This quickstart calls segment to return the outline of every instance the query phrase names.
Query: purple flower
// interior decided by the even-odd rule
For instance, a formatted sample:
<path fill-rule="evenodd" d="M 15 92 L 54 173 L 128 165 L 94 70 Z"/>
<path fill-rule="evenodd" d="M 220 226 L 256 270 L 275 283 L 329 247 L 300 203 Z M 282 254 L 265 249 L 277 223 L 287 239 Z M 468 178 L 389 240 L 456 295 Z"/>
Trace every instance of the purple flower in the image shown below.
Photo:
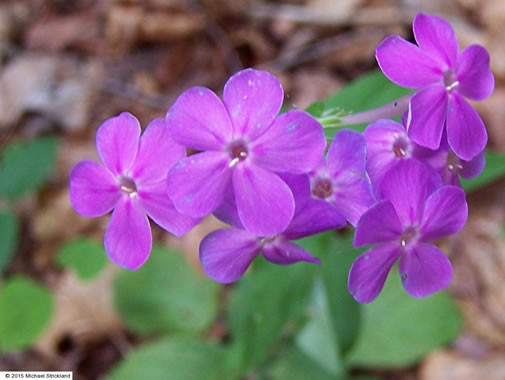
<path fill-rule="evenodd" d="M 309 172 L 317 165 L 324 152 L 326 141 L 321 125 L 312 117 L 303 111 L 293 110 L 276 117 L 283 102 L 283 90 L 278 80 L 268 72 L 246 69 L 232 76 L 224 86 L 223 103 L 210 89 L 199 87 L 191 88 L 182 94 L 168 112 L 166 116 L 174 141 L 204 152 L 185 158 L 172 168 L 168 175 L 168 193 L 176 208 L 182 213 L 196 217 L 201 217 L 214 211 L 222 202 L 228 187 L 232 186 L 240 220 L 246 230 L 257 236 L 272 236 L 284 230 L 293 217 L 295 206 L 293 196 L 288 186 L 276 173 L 300 174 Z"/>
<path fill-rule="evenodd" d="M 306 175 L 289 176 L 283 175 L 293 192 L 296 204 L 296 213 L 288 227 L 281 233 L 266 237 L 259 236 L 242 229 L 233 198 L 227 198 L 225 203 L 220 206 L 216 214 L 220 219 L 233 225 L 233 228 L 223 229 L 212 232 L 203 239 L 200 245 L 200 260 L 205 273 L 217 282 L 226 283 L 234 282 L 240 278 L 255 258 L 261 253 L 269 261 L 279 265 L 287 265 L 302 261 L 320 264 L 320 260 L 291 241 L 341 226 L 345 221 L 335 209 L 327 207 L 323 202 L 312 203 L 309 201 L 310 193 L 309 181 Z"/>
<path fill-rule="evenodd" d="M 317 168 L 309 174 L 312 195 L 311 204 L 320 203 L 320 207 L 327 207 L 335 209 L 336 215 L 340 215 L 340 226 L 344 225 L 346 219 L 355 227 L 361 215 L 375 202 L 370 183 L 365 171 L 367 153 L 365 140 L 361 134 L 350 130 L 342 130 L 336 134 L 329 148 L 327 158 L 322 160 Z"/>
<path fill-rule="evenodd" d="M 487 142 L 487 133 L 480 117 L 464 97 L 474 100 L 482 100 L 489 96 L 494 88 L 494 78 L 489 68 L 489 55 L 483 46 L 470 45 L 460 53 L 454 31 L 447 21 L 440 17 L 419 13 L 412 23 L 417 46 L 397 36 L 389 36 L 376 49 L 376 58 L 381 69 L 390 80 L 401 86 L 420 89 L 410 98 L 409 113 L 408 134 L 414 142 L 431 149 L 438 149 L 445 125 L 449 144 L 457 156 L 465 160 L 470 160 L 482 152 Z"/>
<path fill-rule="evenodd" d="M 181 236 L 192 228 L 199 220 L 177 212 L 167 195 L 165 178 L 169 168 L 186 155 L 184 147 L 176 144 L 169 137 L 165 120 L 157 119 L 151 122 L 140 138 L 141 129 L 138 120 L 132 115 L 125 112 L 104 122 L 97 131 L 96 140 L 98 153 L 104 165 L 91 161 L 82 161 L 75 165 L 70 174 L 70 201 L 76 212 L 85 217 L 99 217 L 114 209 L 105 236 L 105 251 L 113 262 L 122 267 L 134 270 L 142 266 L 149 256 L 152 244 L 151 229 L 146 214 L 154 220 L 158 225 L 177 236 Z"/>
<path fill-rule="evenodd" d="M 463 189 L 453 186 L 443 186 L 439 177 L 434 170 L 417 160 L 407 160 L 399 163 L 385 175 L 381 188 L 383 199 L 363 214 L 357 226 L 354 241 L 356 247 L 377 243 L 376 245 L 359 256 L 352 265 L 348 280 L 348 287 L 350 292 L 358 302 L 369 302 L 375 299 L 382 289 L 388 274 L 396 260 L 400 258 L 399 269 L 404 288 L 411 296 L 419 298 L 428 296 L 448 285 L 452 277 L 452 266 L 442 251 L 430 242 L 439 238 L 456 233 L 462 229 L 467 219 L 467 206 Z"/>

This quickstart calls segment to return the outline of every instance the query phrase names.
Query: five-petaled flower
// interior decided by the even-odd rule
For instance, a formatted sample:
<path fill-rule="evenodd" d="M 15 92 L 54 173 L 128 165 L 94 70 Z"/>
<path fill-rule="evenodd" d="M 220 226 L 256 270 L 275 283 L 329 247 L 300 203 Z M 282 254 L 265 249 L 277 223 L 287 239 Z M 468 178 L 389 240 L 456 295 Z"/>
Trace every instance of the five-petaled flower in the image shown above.
<path fill-rule="evenodd" d="M 134 270 L 144 264 L 150 253 L 152 244 L 151 229 L 146 214 L 154 220 L 161 227 L 177 236 L 181 236 L 191 229 L 200 220 L 178 213 L 166 195 L 166 175 L 171 166 L 186 155 L 185 148 L 171 141 L 164 119 L 156 119 L 150 123 L 141 137 L 141 130 L 138 120 L 132 115 L 125 112 L 104 122 L 99 128 L 96 135 L 97 151 L 104 165 L 93 161 L 82 161 L 75 165 L 70 174 L 70 198 L 73 208 L 81 215 L 87 217 L 98 217 L 104 215 L 114 209 L 104 239 L 105 251 L 113 262 L 122 267 Z"/>

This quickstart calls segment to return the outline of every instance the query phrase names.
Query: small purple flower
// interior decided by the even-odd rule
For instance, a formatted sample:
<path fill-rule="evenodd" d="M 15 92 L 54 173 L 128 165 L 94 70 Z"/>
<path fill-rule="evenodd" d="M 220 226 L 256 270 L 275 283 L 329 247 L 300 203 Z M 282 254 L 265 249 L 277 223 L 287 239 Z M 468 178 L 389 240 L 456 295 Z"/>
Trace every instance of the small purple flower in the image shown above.
<path fill-rule="evenodd" d="M 375 203 L 375 198 L 372 192 L 370 181 L 365 172 L 367 151 L 365 140 L 361 134 L 350 130 L 342 130 L 336 134 L 329 148 L 327 158 L 322 160 L 317 168 L 309 174 L 311 185 L 312 203 L 321 203 L 320 207 L 334 208 L 341 217 L 340 225 L 344 225 L 346 219 L 355 227 L 360 217 L 369 207 Z"/>
<path fill-rule="evenodd" d="M 452 278 L 452 267 L 448 259 L 441 250 L 429 242 L 453 234 L 461 230 L 466 222 L 468 209 L 463 189 L 453 186 L 443 186 L 439 177 L 434 170 L 417 160 L 406 160 L 399 163 L 385 175 L 381 185 L 382 200 L 363 214 L 357 226 L 353 245 L 358 247 L 370 244 L 377 244 L 357 258 L 351 268 L 348 280 L 348 287 L 350 292 L 358 302 L 372 302 L 382 290 L 388 274 L 396 260 L 400 258 L 399 269 L 404 288 L 411 296 L 419 298 L 428 296 L 446 287 Z"/>
<path fill-rule="evenodd" d="M 230 283 L 239 279 L 244 273 L 255 258 L 261 253 L 269 261 L 279 265 L 287 265 L 302 261 L 317 264 L 322 262 L 291 241 L 342 226 L 345 222 L 339 212 L 320 201 L 312 204 L 309 200 L 310 192 L 309 182 L 306 175 L 282 175 L 292 190 L 296 203 L 296 214 L 285 231 L 268 237 L 258 236 L 242 229 L 237 213 L 233 198 L 227 198 L 225 203 L 218 208 L 217 216 L 222 220 L 233 225 L 233 228 L 223 229 L 212 232 L 203 239 L 200 245 L 200 260 L 205 273 L 214 280 L 221 283 Z"/>
<path fill-rule="evenodd" d="M 324 152 L 326 141 L 321 125 L 307 113 L 294 109 L 277 117 L 283 100 L 283 90 L 278 80 L 268 72 L 250 69 L 245 69 L 232 76 L 224 86 L 223 103 L 210 89 L 199 87 L 191 88 L 182 94 L 168 112 L 166 117 L 175 142 L 204 152 L 187 157 L 174 166 L 168 175 L 168 193 L 176 208 L 182 213 L 196 217 L 201 217 L 214 211 L 222 202 L 228 187 L 232 185 L 240 220 L 246 230 L 257 236 L 272 236 L 284 230 L 293 217 L 295 206 L 293 196 L 288 186 L 276 173 L 287 173 L 300 174 L 309 172 L 317 165 Z"/>
<path fill-rule="evenodd" d="M 141 137 L 141 130 L 138 120 L 132 115 L 125 112 L 104 122 L 99 128 L 96 135 L 96 142 L 98 153 L 104 165 L 91 161 L 81 161 L 73 167 L 70 176 L 70 201 L 76 212 L 85 217 L 98 217 L 106 214 L 114 209 L 105 236 L 105 251 L 113 262 L 122 267 L 134 270 L 142 266 L 149 256 L 152 244 L 151 229 L 146 214 L 160 226 L 177 236 L 181 236 L 191 229 L 200 220 L 177 213 L 166 193 L 166 174 L 171 166 L 186 155 L 185 148 L 174 143 L 169 136 L 165 119 L 156 119 L 151 122 Z"/>
<path fill-rule="evenodd" d="M 449 144 L 457 156 L 465 160 L 470 160 L 482 152 L 487 142 L 487 133 L 481 118 L 464 97 L 474 100 L 483 100 L 491 94 L 494 88 L 494 78 L 489 68 L 489 55 L 485 48 L 479 45 L 470 45 L 460 53 L 454 31 L 448 22 L 440 17 L 419 13 L 413 21 L 414 34 L 418 47 L 398 36 L 389 36 L 377 47 L 376 56 L 379 65 L 384 74 L 393 82 L 404 87 L 421 89 L 410 98 L 409 113 L 408 134 L 413 141 L 423 146 L 434 150 L 439 148 L 445 125 Z"/>

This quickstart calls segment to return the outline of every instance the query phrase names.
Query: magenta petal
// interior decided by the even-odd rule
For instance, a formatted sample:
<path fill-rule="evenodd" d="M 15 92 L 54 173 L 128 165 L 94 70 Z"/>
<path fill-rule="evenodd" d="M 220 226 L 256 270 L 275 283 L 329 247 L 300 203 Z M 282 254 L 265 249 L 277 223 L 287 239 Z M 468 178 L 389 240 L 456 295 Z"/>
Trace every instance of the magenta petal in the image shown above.
<path fill-rule="evenodd" d="M 364 138 L 360 133 L 350 130 L 340 130 L 335 136 L 329 148 L 327 158 L 327 169 L 329 174 L 336 182 L 344 184 L 354 183 L 361 178 L 366 168 L 366 142 Z"/>
<path fill-rule="evenodd" d="M 279 238 L 269 243 L 266 243 L 262 250 L 263 256 L 270 262 L 280 265 L 287 265 L 302 261 L 304 262 L 308 262 L 320 265 L 321 263 L 320 259 L 316 258 L 299 246 L 281 238 Z"/>
<path fill-rule="evenodd" d="M 456 75 L 456 78 L 459 83 L 457 91 L 466 97 L 475 100 L 482 100 L 490 96 L 494 89 L 494 77 L 489 67 L 490 63 L 490 58 L 486 49 L 479 45 L 471 45 L 463 50 L 459 58 L 459 63 Z"/>
<path fill-rule="evenodd" d="M 382 289 L 392 266 L 399 256 L 401 252 L 399 245 L 396 243 L 389 243 L 376 246 L 366 251 L 355 260 L 350 270 L 348 280 L 348 289 L 357 302 L 366 303 L 373 301 L 378 296 Z"/>
<path fill-rule="evenodd" d="M 296 174 L 306 173 L 313 169 L 320 161 L 324 153 L 326 145 L 326 140 L 322 126 L 314 118 L 304 111 L 296 110 L 292 110 L 279 116 L 265 133 L 251 143 L 251 159 L 258 165 L 268 170 L 276 172 L 286 172 Z"/>
<path fill-rule="evenodd" d="M 428 197 L 426 202 L 420 231 L 423 241 L 429 242 L 455 233 L 459 231 L 463 228 L 468 216 L 468 208 L 465 197 L 465 193 L 461 188 L 453 186 L 443 186 Z"/>
<path fill-rule="evenodd" d="M 233 134 L 233 128 L 228 114 L 223 104 L 214 92 L 204 87 L 193 87 L 181 94 L 167 113 L 166 118 L 172 138 L 179 144 L 199 150 L 218 150 L 224 147 L 227 142 L 231 141 Z"/>
<path fill-rule="evenodd" d="M 186 156 L 186 151 L 184 147 L 175 143 L 170 136 L 168 127 L 165 119 L 154 119 L 148 126 L 141 137 L 139 150 L 134 164 L 130 171 L 131 177 L 139 184 L 150 182 L 158 182 L 165 179 L 168 171 L 175 163 Z"/>
<path fill-rule="evenodd" d="M 246 136 L 251 140 L 263 134 L 271 125 L 278 113 L 282 105 L 283 99 L 283 90 L 281 85 L 277 78 L 268 72 L 249 68 L 238 72 L 231 77 L 227 82 L 224 88 L 223 95 L 223 100 L 233 123 L 235 136 Z"/>
<path fill-rule="evenodd" d="M 308 176 L 304 174 L 300 175 L 291 174 L 287 173 L 282 173 L 278 176 L 287 184 L 291 191 L 295 202 L 295 214 L 302 210 L 310 199 L 311 195 L 310 181 Z"/>
<path fill-rule="evenodd" d="M 351 225 L 356 226 L 362 214 L 368 210 L 371 206 L 375 204 L 376 200 L 373 194 L 369 179 L 367 178 L 363 178 L 349 185 L 337 185 L 337 189 L 334 197 L 331 202 L 345 217 Z"/>
<path fill-rule="evenodd" d="M 439 61 L 444 69 L 455 68 L 458 57 L 458 42 L 452 27 L 446 20 L 438 16 L 430 15 L 420 13 L 414 18 L 413 25 L 413 29 L 416 41 L 420 47 L 431 56 Z"/>
<path fill-rule="evenodd" d="M 243 230 L 235 229 L 223 229 L 212 232 L 203 239 L 200 244 L 200 261 L 204 271 L 207 275 L 216 281 L 222 283 L 230 283 L 239 279 L 260 251 L 261 247 L 259 240 L 253 235 Z"/>
<path fill-rule="evenodd" d="M 353 245 L 357 247 L 375 243 L 386 243 L 398 239 L 402 233 L 402 226 L 393 206 L 388 200 L 379 202 L 362 215 L 357 225 L 355 233 Z"/>
<path fill-rule="evenodd" d="M 131 168 L 135 161 L 138 152 L 141 129 L 137 118 L 128 112 L 124 112 L 119 115 L 105 121 L 99 128 L 96 134 L 96 140 L 97 150 L 100 157 L 105 166 L 115 175 L 125 174 Z"/>
<path fill-rule="evenodd" d="M 178 237 L 182 236 L 200 222 L 200 218 L 195 218 L 179 213 L 175 208 L 172 202 L 169 198 L 167 194 L 165 181 L 161 181 L 157 183 L 152 183 L 143 186 L 139 189 L 138 194 L 145 211 L 154 222 L 167 231 Z"/>
<path fill-rule="evenodd" d="M 233 186 L 228 186 L 225 191 L 225 194 L 223 200 L 213 213 L 214 216 L 221 221 L 234 227 L 240 229 L 244 229 L 238 213 L 235 199 L 235 195 L 233 190 Z"/>
<path fill-rule="evenodd" d="M 119 186 L 111 172 L 101 164 L 91 161 L 81 161 L 73 167 L 70 176 L 70 199 L 72 206 L 76 212 L 85 217 L 96 217 L 101 216 L 111 211 L 120 197 L 121 193 Z"/>
<path fill-rule="evenodd" d="M 468 161 L 472 159 L 483 151 L 487 143 L 487 132 L 483 123 L 479 115 L 471 105 L 462 97 L 456 93 L 452 93 L 449 102 L 447 125 L 447 132 L 449 145 L 457 156 L 464 160 Z"/>
<path fill-rule="evenodd" d="M 486 162 L 484 152 L 482 152 L 469 161 L 461 161 L 462 167 L 460 173 L 462 177 L 468 179 L 473 178 L 481 174 L 485 167 Z"/>
<path fill-rule="evenodd" d="M 152 247 L 152 240 L 150 224 L 144 211 L 137 199 L 123 196 L 117 204 L 114 210 L 106 232 L 104 242 L 105 250 L 111 260 L 120 267 L 135 270 L 142 266 L 148 258 Z"/>
<path fill-rule="evenodd" d="M 441 250 L 435 246 L 430 244 L 418 244 L 401 257 L 399 268 L 403 285 L 408 294 L 417 298 L 423 298 L 447 287 L 451 280 L 453 271 L 451 263 Z"/>
<path fill-rule="evenodd" d="M 223 199 L 226 187 L 231 185 L 231 170 L 228 164 L 228 157 L 221 152 L 204 152 L 187 157 L 182 160 L 173 167 L 169 172 L 167 176 L 168 189 L 168 195 L 179 212 L 195 217 L 202 217 L 212 212 L 219 206 Z"/>
<path fill-rule="evenodd" d="M 384 74 L 393 82 L 401 86 L 411 88 L 421 88 L 440 81 L 443 77 L 443 73 L 438 62 L 427 54 L 417 46 L 409 42 L 398 36 L 389 36 L 376 48 L 376 58 L 379 65 Z"/>
<path fill-rule="evenodd" d="M 285 230 L 293 217 L 295 208 L 294 199 L 292 194 L 287 184 L 281 180 L 278 176 L 255 165 L 248 165 L 244 163 L 234 168 L 233 173 L 233 183 L 238 212 L 243 225 L 246 230 L 258 236 L 266 237 L 275 235 Z"/>
<path fill-rule="evenodd" d="M 388 200 L 392 203 L 403 226 L 415 225 L 421 221 L 425 201 L 435 190 L 442 186 L 441 179 L 436 171 L 423 163 L 413 159 L 399 162 L 396 166 L 387 173 L 381 184 L 381 191 L 383 198 Z"/>
<path fill-rule="evenodd" d="M 414 142 L 422 146 L 432 149 L 438 149 L 440 145 L 442 134 L 444 128 L 447 112 L 448 97 L 447 92 L 441 84 L 435 86 L 431 86 L 421 90 L 414 94 L 410 100 L 409 109 L 409 116 L 408 135 Z"/>
<path fill-rule="evenodd" d="M 310 199 L 303 209 L 295 215 L 293 219 L 287 228 L 282 234 L 290 240 L 296 240 L 308 236 L 332 229 L 341 228 L 346 225 L 346 220 L 339 210 L 329 203 L 318 199 Z"/>

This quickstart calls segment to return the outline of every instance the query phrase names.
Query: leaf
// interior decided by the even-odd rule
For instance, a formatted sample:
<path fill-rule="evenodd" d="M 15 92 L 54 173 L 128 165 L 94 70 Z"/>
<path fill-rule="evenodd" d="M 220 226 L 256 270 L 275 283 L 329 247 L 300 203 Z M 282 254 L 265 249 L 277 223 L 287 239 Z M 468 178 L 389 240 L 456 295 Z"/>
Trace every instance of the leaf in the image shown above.
<path fill-rule="evenodd" d="M 133 330 L 141 334 L 158 333 L 168 333 L 176 331 L 199 332 L 207 328 L 215 320 L 217 309 L 217 297 L 218 285 L 206 277 L 197 274 L 191 269 L 182 256 L 176 252 L 155 246 L 147 263 L 135 272 L 122 271 L 117 279 L 115 286 L 115 302 L 118 310 L 127 325 Z"/>
<path fill-rule="evenodd" d="M 362 326 L 356 344 L 347 357 L 349 363 L 356 366 L 380 368 L 389 367 L 403 367 L 411 365 L 416 362 L 429 352 L 438 347 L 449 343 L 459 335 L 462 325 L 461 317 L 456 306 L 446 293 L 440 292 L 430 297 L 423 299 L 412 298 L 402 288 L 399 276 L 391 273 L 382 292 L 374 302 L 362 306 Z"/>
<path fill-rule="evenodd" d="M 470 179 L 461 179 L 462 186 L 466 192 L 474 191 L 487 185 L 499 178 L 505 176 L 505 153 L 496 152 L 494 151 L 486 150 L 485 153 L 486 165 L 482 173 L 478 176 L 474 178 Z"/>
<path fill-rule="evenodd" d="M 48 180 L 53 168 L 57 153 L 57 139 L 49 137 L 41 137 L 30 141 L 11 144 L 5 151 L 0 160 L 0 197 L 4 197 L 11 200 L 17 199 L 28 193 L 36 190 Z"/>
<path fill-rule="evenodd" d="M 297 348 L 293 347 L 283 353 L 275 362 L 269 371 L 269 378 L 273 380 L 282 380 L 286 379 L 293 380 L 336 380 L 336 378 L 328 373 L 309 357 Z"/>
<path fill-rule="evenodd" d="M 226 352 L 221 348 L 213 344 L 202 341 L 196 338 L 185 336 L 174 336 L 158 342 L 145 345 L 127 355 L 104 379 L 109 380 L 137 379 L 162 380 L 170 379 L 183 380 L 219 380 L 228 378 L 226 374 L 225 365 Z"/>
<path fill-rule="evenodd" d="M 6 211 L 0 213 L 0 275 L 8 264 L 12 256 L 16 249 L 19 236 L 19 224 L 16 216 Z"/>
<path fill-rule="evenodd" d="M 105 251 L 102 245 L 92 240 L 83 238 L 79 239 L 76 239 L 66 243 L 61 247 L 57 257 L 58 264 L 65 268 L 67 268 L 75 270 L 79 278 L 84 281 L 89 280 L 97 276 L 103 269 L 107 261 Z"/>
<path fill-rule="evenodd" d="M 33 344 L 36 339 L 41 333 L 47 325 L 52 315 L 53 303 L 51 294 L 47 289 L 24 277 L 14 277 L 4 282 L 5 283 L 0 289 L 0 351 L 7 352 L 26 348 Z"/>
<path fill-rule="evenodd" d="M 238 366 L 246 371 L 265 359 L 274 345 L 288 326 L 293 329 L 305 314 L 307 303 L 312 290 L 312 285 L 317 266 L 306 263 L 299 263 L 289 266 L 282 267 L 266 262 L 260 257 L 251 272 L 240 281 L 231 298 L 228 309 L 231 330 L 237 349 L 241 352 Z"/>

